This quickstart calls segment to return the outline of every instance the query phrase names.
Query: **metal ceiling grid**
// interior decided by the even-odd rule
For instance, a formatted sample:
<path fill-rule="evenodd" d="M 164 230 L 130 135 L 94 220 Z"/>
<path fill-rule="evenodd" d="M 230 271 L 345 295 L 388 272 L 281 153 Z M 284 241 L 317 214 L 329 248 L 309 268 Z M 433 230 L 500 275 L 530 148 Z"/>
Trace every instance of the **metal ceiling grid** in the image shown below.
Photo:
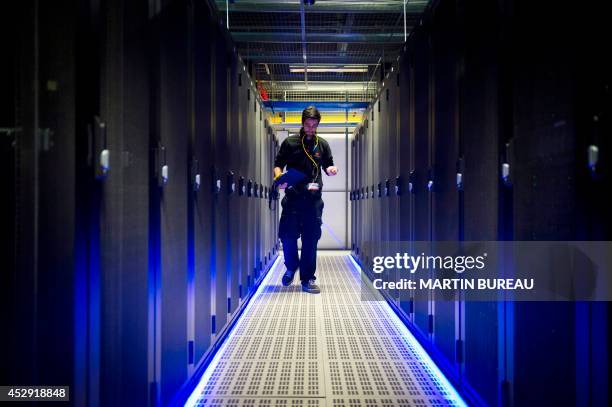
<path fill-rule="evenodd" d="M 232 33 L 239 32 L 300 32 L 301 23 L 299 13 L 276 13 L 254 12 L 235 12 L 230 14 L 230 29 Z"/>
<path fill-rule="evenodd" d="M 295 72 L 291 72 L 291 67 L 294 66 L 303 69 L 303 65 L 299 64 L 291 65 L 287 64 L 271 63 L 269 64 L 259 63 L 255 65 L 256 77 L 264 82 L 273 82 L 272 86 L 266 85 L 267 90 L 278 85 L 286 89 L 282 82 L 303 81 L 303 73 Z M 308 71 L 309 81 L 358 82 L 368 81 L 374 73 L 376 65 L 367 65 L 367 72 L 316 72 Z M 294 86 L 289 84 L 289 89 Z"/>
<path fill-rule="evenodd" d="M 328 92 L 324 91 L 289 91 L 285 92 L 281 91 L 276 91 L 272 92 L 274 99 L 271 95 L 272 100 L 306 101 L 327 101 L 334 102 L 332 101 L 367 102 L 371 100 L 376 96 L 376 92 L 373 90 L 361 92 L 353 91 L 342 92 L 342 91 L 335 92 L 331 91 Z"/>
<path fill-rule="evenodd" d="M 379 13 L 399 13 L 403 11 L 403 0 L 316 0 L 315 4 L 307 6 L 308 12 L 315 13 L 370 13 L 374 12 Z M 251 11 L 255 10 L 272 13 L 292 12 L 299 13 L 301 8 L 300 4 L 302 0 L 240 0 L 232 2 L 225 0 L 216 0 L 218 10 L 224 14 L 228 9 L 230 13 L 242 11 Z M 421 12 L 426 6 L 429 0 L 408 0 L 406 3 L 406 9 L 407 13 L 412 13 Z"/>
<path fill-rule="evenodd" d="M 375 48 L 369 44 L 349 43 L 339 50 L 337 44 L 331 43 L 307 43 L 308 64 L 376 64 L 379 58 L 384 55 L 386 60 L 390 60 L 400 53 L 400 47 L 395 44 L 377 44 Z M 237 50 L 245 60 L 250 60 L 255 63 L 283 63 L 293 65 L 303 63 L 302 52 L 302 44 L 295 42 L 263 43 L 249 43 L 237 43 Z"/>
<path fill-rule="evenodd" d="M 360 82 L 367 81 L 372 75 L 367 73 L 353 73 L 331 72 L 308 72 L 309 81 L 316 82 L 322 81 L 355 82 Z M 268 75 L 264 69 L 258 67 L 257 71 L 259 79 L 265 82 L 273 81 L 274 83 L 279 82 L 303 80 L 304 73 L 296 73 L 276 74 Z"/>
<path fill-rule="evenodd" d="M 265 84 L 267 94 L 271 100 L 304 101 L 355 102 L 368 102 L 376 97 L 376 90 L 375 86 L 365 87 L 359 90 L 343 90 L 340 86 L 336 91 L 331 86 L 329 90 L 297 90 L 285 89 L 289 86 L 281 82 L 271 84 L 269 83 Z"/>
<path fill-rule="evenodd" d="M 216 5 L 219 13 L 228 23 L 239 54 L 246 63 L 252 63 L 254 68 L 253 77 L 257 80 L 261 80 L 271 100 L 303 100 L 308 97 L 316 97 L 326 101 L 341 100 L 361 101 L 375 96 L 375 92 L 365 91 L 368 82 L 381 79 L 375 74 L 379 64 L 395 60 L 404 42 L 404 18 L 406 25 L 406 32 L 410 32 L 418 23 L 430 0 L 316 0 L 313 5 L 303 5 L 301 0 L 216 0 Z M 348 92 L 331 88 L 314 91 L 305 90 L 307 86 L 327 82 L 364 83 L 363 90 Z M 367 72 L 338 72 L 338 68 L 356 64 L 367 65 Z M 305 66 L 312 69 L 302 72 L 291 72 L 290 66 Z M 296 90 L 292 84 L 300 80 L 304 85 L 304 90 Z M 313 66 L 327 71 L 312 71 Z"/>
<path fill-rule="evenodd" d="M 350 13 L 338 14 L 306 13 L 306 26 L 309 33 L 331 33 L 364 34 L 371 33 L 388 32 L 393 31 L 403 35 L 403 24 L 402 13 L 389 13 L 379 14 L 375 13 L 369 14 Z"/>

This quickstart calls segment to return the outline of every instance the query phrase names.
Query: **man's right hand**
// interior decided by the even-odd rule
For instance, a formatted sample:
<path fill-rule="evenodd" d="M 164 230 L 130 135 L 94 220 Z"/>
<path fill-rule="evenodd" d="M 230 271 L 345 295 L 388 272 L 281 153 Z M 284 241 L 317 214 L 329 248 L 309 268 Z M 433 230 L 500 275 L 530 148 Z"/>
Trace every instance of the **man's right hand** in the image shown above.
<path fill-rule="evenodd" d="M 284 184 L 281 184 L 277 187 L 280 189 L 286 189 L 288 185 L 287 183 L 282 183 Z"/>

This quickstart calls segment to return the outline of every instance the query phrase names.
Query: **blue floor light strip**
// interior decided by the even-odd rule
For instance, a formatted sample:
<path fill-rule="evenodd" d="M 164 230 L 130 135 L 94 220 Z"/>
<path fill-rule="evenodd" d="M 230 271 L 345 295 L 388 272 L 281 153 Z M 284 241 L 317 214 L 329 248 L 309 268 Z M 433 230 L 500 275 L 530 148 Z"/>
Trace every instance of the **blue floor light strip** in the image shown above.
<path fill-rule="evenodd" d="M 413 335 L 405 324 L 387 302 L 387 307 L 383 307 L 396 327 L 400 332 L 408 344 L 414 349 L 417 356 L 428 368 L 430 372 L 447 397 L 447 400 L 454 406 L 468 406 L 463 399 L 434 362 L 419 342 Z M 349 254 L 348 257 L 358 275 L 362 271 L 358 263 L 354 260 L 353 256 Z"/>
<path fill-rule="evenodd" d="M 198 401 L 202 396 L 202 392 L 224 353 L 227 345 L 234 336 L 236 326 L 241 320 L 243 314 L 248 313 L 256 299 L 258 298 L 266 284 L 268 283 L 277 267 L 280 262 L 281 256 L 279 255 L 269 269 L 264 278 L 260 282 L 255 292 L 251 297 L 234 324 L 223 340 L 221 345 L 216 352 L 211 360 L 195 388 L 184 405 L 187 407 L 196 406 Z"/>

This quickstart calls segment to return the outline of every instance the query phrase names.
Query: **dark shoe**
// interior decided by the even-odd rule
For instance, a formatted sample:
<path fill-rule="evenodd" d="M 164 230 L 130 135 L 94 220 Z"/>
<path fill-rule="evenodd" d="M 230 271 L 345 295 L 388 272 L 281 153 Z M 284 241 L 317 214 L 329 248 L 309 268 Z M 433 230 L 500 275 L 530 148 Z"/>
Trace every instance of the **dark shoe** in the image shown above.
<path fill-rule="evenodd" d="M 302 290 L 309 293 L 317 294 L 321 292 L 319 287 L 315 284 L 315 281 L 316 280 L 312 279 L 307 282 L 302 282 Z"/>
<path fill-rule="evenodd" d="M 286 270 L 282 278 L 282 282 L 283 286 L 289 286 L 293 281 L 296 271 Z"/>

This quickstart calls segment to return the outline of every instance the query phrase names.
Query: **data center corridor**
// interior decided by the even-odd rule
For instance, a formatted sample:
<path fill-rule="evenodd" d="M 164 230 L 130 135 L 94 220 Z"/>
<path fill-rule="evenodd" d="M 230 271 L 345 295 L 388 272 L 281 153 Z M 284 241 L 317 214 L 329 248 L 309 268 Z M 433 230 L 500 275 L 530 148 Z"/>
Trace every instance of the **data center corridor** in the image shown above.
<path fill-rule="evenodd" d="M 280 281 L 283 269 L 281 256 L 264 280 L 226 341 L 204 373 L 200 382 L 187 402 L 186 406 L 331 406 L 465 406 L 464 402 L 378 292 L 362 276 L 348 251 L 322 251 L 318 258 L 318 282 L 322 289 L 321 295 L 305 295 L 297 283 L 284 288 Z"/>
<path fill-rule="evenodd" d="M 490 0 L 8 0 L 0 2 L 0 233 L 0 338 L 0 404 L 8 388 L 20 386 L 63 387 L 75 407 L 181 407 L 185 405 L 366 407 L 467 405 L 481 407 L 610 406 L 609 374 L 612 362 L 612 269 L 599 259 L 612 260 L 612 60 L 606 56 L 612 32 L 610 1 Z M 311 249 L 321 226 L 317 278 L 321 294 L 302 292 L 297 277 L 290 288 L 279 283 L 285 269 L 280 229 L 285 193 L 276 181 L 276 158 L 291 137 L 294 148 L 289 155 L 307 165 L 300 187 L 312 193 L 322 214 L 309 224 Z M 494 247 L 485 271 L 493 282 L 531 278 L 539 282 L 526 300 L 513 290 L 439 290 L 433 286 L 396 288 L 394 282 L 480 278 L 481 274 L 437 267 L 408 270 L 392 264 L 397 256 L 440 257 L 447 243 L 451 262 L 468 258 L 468 250 Z M 307 154 L 304 112 L 319 110 L 312 150 Z M 314 158 L 319 140 L 333 152 L 333 177 Z M 574 251 L 576 241 L 604 252 Z M 378 277 L 391 285 L 372 289 Z M 544 257 L 532 253 L 539 247 L 550 249 Z M 536 258 L 535 265 L 514 260 Z"/>

